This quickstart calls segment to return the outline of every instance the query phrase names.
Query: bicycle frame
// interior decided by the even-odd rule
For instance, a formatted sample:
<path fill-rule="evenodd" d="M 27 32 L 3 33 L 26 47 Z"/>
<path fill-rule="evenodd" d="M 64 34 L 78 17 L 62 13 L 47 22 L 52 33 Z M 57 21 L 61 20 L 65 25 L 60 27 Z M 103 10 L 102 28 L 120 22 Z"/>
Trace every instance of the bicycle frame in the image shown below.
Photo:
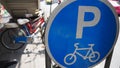
<path fill-rule="evenodd" d="M 94 52 L 92 48 L 94 46 L 89 47 L 91 48 L 80 48 L 76 47 L 75 51 L 73 53 L 74 55 L 77 54 L 83 58 L 84 59 L 90 58 L 89 57 L 90 52 L 93 53 Z M 86 55 L 85 56 L 78 52 L 76 52 L 81 50 L 88 50 Z"/>
<path fill-rule="evenodd" d="M 27 35 L 30 35 L 36 32 L 36 31 L 40 26 L 41 24 L 45 22 L 43 17 L 39 18 L 36 22 L 32 23 L 30 22 L 25 25 L 24 24 L 24 28 L 27 32 Z"/>
<path fill-rule="evenodd" d="M 94 62 L 98 61 L 100 57 L 100 53 L 96 51 L 93 50 L 93 48 L 94 44 L 87 44 L 91 47 L 87 48 L 80 48 L 78 47 L 79 43 L 76 43 L 74 44 L 75 48 L 74 52 L 72 53 L 67 54 L 64 58 L 64 63 L 68 65 L 71 65 L 75 63 L 77 58 L 76 54 L 77 55 L 78 55 L 84 59 L 84 60 L 88 59 L 90 62 Z M 81 55 L 83 54 L 77 51 L 81 51 L 82 49 L 83 51 L 86 50 L 87 50 L 87 52 L 85 56 L 83 55 Z M 67 61 L 71 60 L 70 61 L 70 62 Z"/>
<path fill-rule="evenodd" d="M 32 37 L 35 36 L 35 33 L 37 33 L 39 27 L 40 29 L 41 24 L 44 23 L 45 23 L 44 18 L 45 17 L 41 17 L 40 19 L 40 17 L 33 23 L 29 22 L 24 25 L 21 26 L 23 26 L 22 30 L 23 29 L 26 35 L 27 36 L 20 36 L 15 38 L 15 42 L 17 43 L 21 42 L 21 41 L 25 43 L 29 41 L 26 41 L 30 38 L 34 38 Z"/>

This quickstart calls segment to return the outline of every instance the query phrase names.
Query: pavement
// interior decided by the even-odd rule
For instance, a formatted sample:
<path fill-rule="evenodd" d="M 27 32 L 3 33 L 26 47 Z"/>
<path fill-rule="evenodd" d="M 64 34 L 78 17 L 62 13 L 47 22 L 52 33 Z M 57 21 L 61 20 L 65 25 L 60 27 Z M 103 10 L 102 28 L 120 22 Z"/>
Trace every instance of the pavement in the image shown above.
<path fill-rule="evenodd" d="M 15 59 L 18 60 L 18 63 L 8 68 L 45 68 L 45 51 L 44 44 L 42 44 L 42 42 L 40 38 L 35 38 L 34 42 L 32 44 L 28 44 L 24 46 L 24 47 L 20 49 L 15 51 L 11 51 L 6 49 L 2 46 L 0 44 L 0 60 L 11 60 Z M 39 36 L 41 34 L 38 33 L 37 35 Z"/>

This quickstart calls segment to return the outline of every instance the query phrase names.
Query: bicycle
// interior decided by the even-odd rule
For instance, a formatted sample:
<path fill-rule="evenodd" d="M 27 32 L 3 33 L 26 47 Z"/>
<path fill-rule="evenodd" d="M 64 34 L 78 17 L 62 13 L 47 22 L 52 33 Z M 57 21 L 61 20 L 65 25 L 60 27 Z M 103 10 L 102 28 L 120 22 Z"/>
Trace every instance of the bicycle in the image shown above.
<path fill-rule="evenodd" d="M 0 36 L 1 43 L 3 46 L 9 50 L 17 50 L 21 48 L 28 43 L 33 43 L 34 38 L 38 38 L 37 37 L 39 38 L 40 36 L 36 36 L 36 33 L 37 35 L 39 31 L 41 35 L 41 38 L 42 37 L 44 33 L 46 23 L 44 19 L 44 13 L 40 13 L 41 10 L 40 9 L 38 13 L 39 17 L 32 21 L 31 21 L 28 19 L 20 19 L 16 20 L 19 22 L 15 23 L 6 23 L 4 26 L 5 30 L 1 33 L 1 38 Z"/>
<path fill-rule="evenodd" d="M 67 65 L 71 65 L 75 63 L 77 58 L 76 55 L 76 54 L 83 58 L 84 60 L 89 59 L 90 62 L 95 62 L 99 60 L 100 56 L 99 52 L 93 50 L 93 48 L 94 44 L 89 44 L 90 48 L 80 48 L 78 47 L 79 43 L 75 43 L 74 45 L 75 49 L 73 53 L 71 53 L 67 54 L 64 58 L 64 63 Z M 81 50 L 87 50 L 87 54 L 85 56 L 78 52 L 76 52 Z"/>

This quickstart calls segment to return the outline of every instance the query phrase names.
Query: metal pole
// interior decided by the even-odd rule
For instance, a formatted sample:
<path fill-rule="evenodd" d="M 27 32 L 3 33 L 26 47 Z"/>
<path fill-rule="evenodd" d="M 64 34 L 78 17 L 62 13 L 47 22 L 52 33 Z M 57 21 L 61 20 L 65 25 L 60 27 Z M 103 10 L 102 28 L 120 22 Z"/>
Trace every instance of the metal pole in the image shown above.
<path fill-rule="evenodd" d="M 46 50 L 45 51 L 45 58 L 46 68 L 51 68 L 51 60 Z"/>
<path fill-rule="evenodd" d="M 46 68 L 51 68 L 51 64 L 52 64 L 51 60 L 45 48 L 45 58 Z M 49 16 L 50 18 L 52 7 L 52 2 L 50 5 L 50 11 Z M 49 19 L 48 17 L 47 21 Z M 48 24 L 48 21 L 47 22 Z M 44 42 L 44 44 L 45 44 L 45 43 Z"/>
<path fill-rule="evenodd" d="M 104 68 L 110 68 L 111 58 L 112 60 L 113 50 L 115 49 L 113 49 L 106 59 L 106 60 Z"/>
<path fill-rule="evenodd" d="M 52 65 L 51 60 L 45 48 L 45 56 L 46 68 L 51 68 L 51 63 Z M 49 16 L 50 18 L 52 7 L 52 2 L 50 5 L 50 12 Z M 47 23 L 48 23 L 48 22 L 47 21 Z"/>
<path fill-rule="evenodd" d="M 52 2 L 50 5 L 50 11 L 49 18 L 52 12 Z"/>

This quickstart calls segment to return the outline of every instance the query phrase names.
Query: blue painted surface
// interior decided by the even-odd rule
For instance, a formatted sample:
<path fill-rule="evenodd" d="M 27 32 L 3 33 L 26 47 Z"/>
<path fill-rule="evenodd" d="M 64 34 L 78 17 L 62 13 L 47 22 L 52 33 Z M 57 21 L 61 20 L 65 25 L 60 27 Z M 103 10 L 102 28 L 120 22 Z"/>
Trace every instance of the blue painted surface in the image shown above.
<path fill-rule="evenodd" d="M 98 0 L 77 0 L 79 1 L 75 1 L 64 7 L 57 15 L 52 22 L 49 30 L 48 37 L 48 47 L 52 56 L 56 62 L 63 66 L 67 68 L 87 68 L 94 65 L 102 60 L 109 53 L 113 46 L 114 42 L 116 38 L 117 29 L 117 25 L 115 17 L 111 9 L 107 5 L 102 2 Z M 101 15 L 100 20 L 97 25 L 90 27 L 84 27 L 83 32 L 82 38 L 78 38 L 76 39 L 77 24 L 78 14 L 78 7 L 81 6 L 94 6 L 100 9 Z M 91 63 L 90 58 L 84 59 L 79 55 L 76 53 L 74 56 L 76 56 L 76 60 L 73 64 L 66 64 L 65 62 L 65 58 L 68 54 L 72 54 L 72 58 L 71 59 L 67 59 L 66 58 L 66 62 L 68 60 L 68 63 L 72 62 L 74 60 L 73 57 L 73 54 L 76 48 L 73 46 L 77 43 L 79 43 L 78 46 L 78 48 L 90 48 L 89 44 L 94 44 L 93 49 L 95 54 L 96 51 L 100 55 L 98 60 L 94 62 L 92 62 Z M 89 21 L 93 19 L 94 18 L 94 14 L 87 12 L 84 17 L 84 21 Z M 88 51 L 89 50 L 78 50 L 77 52 L 85 56 Z M 89 57 L 96 57 L 99 55 L 89 55 L 92 53 L 90 52 L 88 56 Z M 93 60 L 96 58 L 92 59 Z"/>

